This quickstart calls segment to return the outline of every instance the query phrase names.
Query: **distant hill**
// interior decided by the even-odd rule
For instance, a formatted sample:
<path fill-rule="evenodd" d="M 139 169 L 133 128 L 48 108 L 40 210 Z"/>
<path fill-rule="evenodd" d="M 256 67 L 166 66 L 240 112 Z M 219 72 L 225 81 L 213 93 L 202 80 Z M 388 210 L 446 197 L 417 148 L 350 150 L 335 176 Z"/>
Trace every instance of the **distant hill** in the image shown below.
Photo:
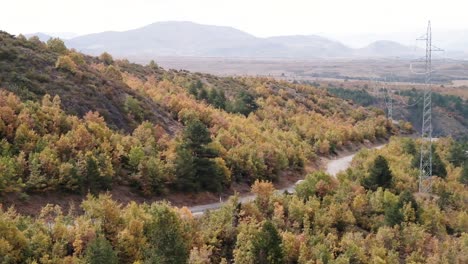
<path fill-rule="evenodd" d="M 141 28 L 120 32 L 111 31 L 80 36 L 66 41 L 67 46 L 92 55 L 97 55 L 105 51 L 120 57 L 135 58 L 139 59 L 166 56 L 224 57 L 281 58 L 315 58 L 373 56 L 383 57 L 392 56 L 409 56 L 409 48 L 397 43 L 386 41 L 376 42 L 363 49 L 353 49 L 337 41 L 314 35 L 300 35 L 260 38 L 231 27 L 204 25 L 188 22 L 157 22 Z"/>
<path fill-rule="evenodd" d="M 375 33 L 351 34 L 338 35 L 326 34 L 325 36 L 342 42 L 351 47 L 358 48 L 365 47 L 371 43 L 381 40 L 390 40 L 409 46 L 417 46 L 424 49 L 424 41 L 416 41 L 416 38 L 420 36 L 425 32 L 421 31 L 408 31 L 406 32 L 393 32 L 391 33 L 387 32 Z M 468 29 L 448 30 L 437 29 L 433 31 L 432 37 L 433 37 L 432 41 L 434 45 L 444 50 L 444 56 L 459 59 L 468 59 Z"/>
<path fill-rule="evenodd" d="M 70 39 L 78 36 L 78 34 L 70 32 L 52 32 L 48 33 L 39 32 L 35 33 L 24 34 L 26 38 L 29 38 L 33 36 L 38 36 L 41 41 L 45 42 L 51 38 Z"/>
<path fill-rule="evenodd" d="M 339 42 L 335 41 L 322 37 L 314 35 L 296 35 L 292 36 L 285 36 L 271 37 L 266 39 L 269 41 L 278 44 L 283 45 L 288 50 L 290 56 L 295 56 L 299 57 L 303 56 L 308 57 L 321 56 L 330 57 L 349 56 L 351 49 L 343 44 Z"/>
<path fill-rule="evenodd" d="M 230 27 L 210 26 L 202 25 L 189 22 L 162 22 L 153 24 L 140 28 L 122 32 L 106 32 L 81 36 L 67 41 L 67 46 L 75 48 L 83 52 L 95 55 L 105 51 L 121 56 L 149 55 L 154 56 L 271 56 L 276 52 L 282 50 L 282 46 L 255 37 L 239 30 Z"/>
<path fill-rule="evenodd" d="M 392 41 L 384 40 L 376 41 L 363 48 L 358 49 L 354 50 L 355 55 L 361 57 L 396 57 L 394 56 L 403 57 L 413 57 L 417 54 L 421 54 L 421 50 L 414 47 L 406 46 L 396 42 Z"/>
<path fill-rule="evenodd" d="M 44 33 L 39 32 L 37 33 L 25 34 L 24 36 L 27 38 L 34 37 L 32 36 L 37 36 L 41 41 L 45 42 L 49 40 L 49 39 L 53 37 L 49 35 Z"/>

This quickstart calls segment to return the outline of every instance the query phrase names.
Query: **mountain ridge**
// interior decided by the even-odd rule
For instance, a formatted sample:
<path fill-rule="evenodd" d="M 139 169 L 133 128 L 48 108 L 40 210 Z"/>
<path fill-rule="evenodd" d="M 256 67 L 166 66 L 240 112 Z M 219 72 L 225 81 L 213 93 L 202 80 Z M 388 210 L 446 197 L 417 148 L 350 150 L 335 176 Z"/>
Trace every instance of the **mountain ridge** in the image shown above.
<path fill-rule="evenodd" d="M 77 35 L 73 33 L 42 33 L 24 34 L 28 37 L 38 35 L 42 41 L 47 41 L 51 37 L 59 37 L 63 36 L 68 46 L 92 55 L 97 55 L 105 51 L 109 52 L 120 57 L 148 56 L 152 57 L 169 56 L 214 57 L 293 58 L 346 58 L 375 57 L 400 57 L 415 58 L 414 46 L 406 41 L 408 33 L 401 33 L 405 38 L 382 34 L 371 37 L 364 35 L 356 47 L 356 40 L 359 36 L 343 38 L 333 37 L 329 34 L 285 35 L 265 37 L 260 37 L 229 26 L 206 25 L 187 21 L 164 21 L 149 24 L 138 28 L 122 31 L 107 31 L 82 35 Z M 458 38 L 450 43 L 441 39 L 438 43 L 447 50 L 447 54 L 453 57 L 466 58 L 468 53 L 463 47 L 466 42 L 465 37 L 467 33 L 463 31 L 458 33 Z M 398 45 L 379 50 L 377 54 L 368 47 L 375 43 L 388 41 L 398 43 Z M 442 32 L 437 36 L 446 36 L 448 32 Z"/>
<path fill-rule="evenodd" d="M 329 58 L 348 57 L 375 56 L 374 52 L 370 52 L 364 48 L 354 49 L 338 41 L 317 35 L 293 35 L 277 36 L 261 38 L 232 27 L 224 26 L 205 25 L 186 21 L 167 21 L 163 22 L 156 22 L 139 28 L 123 31 L 108 31 L 83 35 L 65 40 L 67 46 L 91 55 L 97 55 L 105 51 L 120 57 L 147 57 L 172 56 L 217 57 L 290 58 Z M 410 48 L 399 43 L 397 51 L 392 50 L 380 49 L 377 57 L 406 56 L 412 55 Z"/>

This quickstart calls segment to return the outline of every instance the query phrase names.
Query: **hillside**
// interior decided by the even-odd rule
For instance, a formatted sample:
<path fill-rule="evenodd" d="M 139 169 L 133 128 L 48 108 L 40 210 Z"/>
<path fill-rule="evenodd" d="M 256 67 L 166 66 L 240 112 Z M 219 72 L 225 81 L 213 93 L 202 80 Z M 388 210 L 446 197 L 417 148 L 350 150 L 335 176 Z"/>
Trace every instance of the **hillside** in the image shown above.
<path fill-rule="evenodd" d="M 95 193 L 123 186 L 148 198 L 175 192 L 195 192 L 206 191 L 217 193 L 235 188 L 236 184 L 249 184 L 258 179 L 277 181 L 287 173 L 302 173 L 306 165 L 317 159 L 318 155 L 327 155 L 353 144 L 387 138 L 398 130 L 384 118 L 383 112 L 354 106 L 341 99 L 331 97 L 327 92 L 308 85 L 300 85 L 263 78 L 243 78 L 221 77 L 205 74 L 162 69 L 153 62 L 146 66 L 130 63 L 124 60 L 113 60 L 109 54 L 102 54 L 99 58 L 87 56 L 65 48 L 60 40 L 55 39 L 45 44 L 34 39 L 27 40 L 2 33 L 0 74 L 4 90 L 0 94 L 1 117 L 0 121 L 1 151 L 0 168 L 9 172 L 2 175 L 1 194 L 16 193 L 31 194 L 57 192 L 84 194 L 90 192 Z"/>
<path fill-rule="evenodd" d="M 69 53 L 68 57 L 73 58 L 73 69 L 56 68 L 59 57 L 64 55 L 60 47 L 55 50 L 47 47 L 47 45 L 35 39 L 28 41 L 26 39 L 16 38 L 4 32 L 0 32 L 0 86 L 14 93 L 24 100 L 41 100 L 45 94 L 60 96 L 63 105 L 67 113 L 82 117 L 89 111 L 98 111 L 112 128 L 131 131 L 144 119 L 158 124 L 171 133 L 175 132 L 178 124 L 162 110 L 160 105 L 131 89 L 123 81 L 116 78 L 102 68 L 98 69 L 95 65 L 103 62 L 98 59 L 73 52 Z M 140 118 L 132 117 L 125 105 L 131 98 L 138 101 L 142 112 Z"/>
<path fill-rule="evenodd" d="M 468 133 L 468 100 L 461 96 L 443 94 L 444 88 L 433 92 L 432 102 L 433 108 L 432 107 L 433 114 L 432 118 L 433 132 L 434 137 L 443 137 L 464 138 Z M 420 131 L 421 128 L 423 103 L 422 99 L 423 87 L 414 88 L 409 85 L 399 84 L 390 84 L 394 92 L 392 95 L 394 118 L 398 120 L 405 120 L 410 122 L 416 131 Z M 386 111 L 385 100 L 389 100 L 389 95 L 384 96 L 383 90 L 378 93 L 366 84 L 355 82 L 350 82 L 344 85 L 335 83 L 322 83 L 321 86 L 327 89 L 330 93 L 343 99 L 349 100 L 359 105 L 370 107 L 370 106 L 377 107 Z"/>

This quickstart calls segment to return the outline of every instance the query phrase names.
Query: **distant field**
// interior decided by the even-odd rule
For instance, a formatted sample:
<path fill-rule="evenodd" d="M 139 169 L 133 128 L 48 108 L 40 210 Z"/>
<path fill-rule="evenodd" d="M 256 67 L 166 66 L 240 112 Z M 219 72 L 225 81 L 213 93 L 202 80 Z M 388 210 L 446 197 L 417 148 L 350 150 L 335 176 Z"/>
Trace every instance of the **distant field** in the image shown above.
<path fill-rule="evenodd" d="M 367 90 L 371 92 L 376 89 L 384 87 L 392 88 L 394 90 L 409 90 L 413 89 L 420 90 L 425 89 L 426 85 L 421 83 L 401 82 L 387 82 L 371 80 L 349 80 L 329 78 L 318 78 L 312 82 L 317 83 L 323 87 L 339 87 L 351 89 L 363 89 L 363 87 L 367 87 Z M 458 96 L 468 100 L 468 86 L 465 85 L 459 86 L 461 84 L 432 84 L 432 90 L 442 94 Z"/>
<path fill-rule="evenodd" d="M 289 80 L 306 80 L 313 81 L 318 78 L 366 80 L 367 79 L 375 79 L 414 83 L 416 82 L 420 83 L 424 81 L 424 76 L 417 73 L 422 71 L 423 63 L 399 59 L 334 59 L 330 60 L 318 59 L 301 60 L 291 59 L 275 59 L 222 58 L 190 57 L 161 57 L 156 60 L 158 64 L 166 68 L 179 69 L 184 69 L 221 75 L 248 75 L 255 76 L 259 75 L 272 77 Z M 456 60 L 433 60 L 434 70 L 433 81 L 441 84 L 455 86 L 468 86 L 468 61 Z M 132 58 L 136 62 L 147 63 L 147 59 Z"/>

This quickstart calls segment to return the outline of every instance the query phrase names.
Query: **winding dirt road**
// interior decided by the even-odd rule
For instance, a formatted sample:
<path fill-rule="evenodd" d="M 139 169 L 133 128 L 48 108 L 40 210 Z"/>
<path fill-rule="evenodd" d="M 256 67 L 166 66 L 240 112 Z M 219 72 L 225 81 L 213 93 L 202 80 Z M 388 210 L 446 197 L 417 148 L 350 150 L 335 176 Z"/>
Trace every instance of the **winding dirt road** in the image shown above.
<path fill-rule="evenodd" d="M 326 172 L 334 177 L 340 172 L 347 169 L 350 165 L 351 161 L 358 151 L 355 152 L 355 153 L 338 158 L 330 160 L 326 163 Z M 194 206 L 189 208 L 194 216 L 201 216 L 205 211 L 210 210 L 214 210 L 219 208 L 225 203 L 221 200 L 220 202 Z M 300 180 L 296 182 L 285 188 L 277 190 L 277 192 L 282 193 L 286 191 L 290 193 L 294 192 L 296 185 L 303 180 Z M 244 203 L 252 201 L 255 199 L 255 195 L 251 194 L 250 195 L 246 195 L 239 198 L 240 202 Z M 384 144 L 373 147 L 371 149 L 379 149 L 386 145 Z"/>
<path fill-rule="evenodd" d="M 331 175 L 335 176 L 340 172 L 345 170 L 349 167 L 352 160 L 356 154 L 357 152 L 354 153 L 343 157 L 328 161 L 327 166 L 326 172 Z M 373 149 L 381 149 L 385 144 L 381 145 L 380 145 L 373 147 L 371 148 Z"/>

